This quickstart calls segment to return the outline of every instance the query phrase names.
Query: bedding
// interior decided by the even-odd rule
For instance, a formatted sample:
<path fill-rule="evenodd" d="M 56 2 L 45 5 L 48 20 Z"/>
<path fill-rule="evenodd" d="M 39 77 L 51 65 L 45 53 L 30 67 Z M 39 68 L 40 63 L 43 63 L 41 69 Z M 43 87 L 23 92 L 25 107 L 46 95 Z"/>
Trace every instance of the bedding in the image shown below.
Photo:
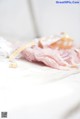
<path fill-rule="evenodd" d="M 80 73 L 72 75 L 62 79 L 59 77 L 61 77 L 67 73 L 69 73 L 69 71 L 58 70 L 44 66 L 45 65 L 42 66 L 38 64 L 31 63 L 27 61 L 20 60 L 16 61 L 18 66 L 17 68 L 9 68 L 9 65 L 7 60 L 1 61 L 0 62 L 1 69 L 0 78 L 0 112 L 5 111 L 7 111 L 8 115 L 8 119 L 54 119 L 52 118 L 59 119 L 80 119 Z"/>
<path fill-rule="evenodd" d="M 8 119 L 80 119 L 80 72 L 79 65 L 80 64 L 76 63 L 78 67 L 68 67 L 68 70 L 62 70 L 62 69 L 66 69 L 64 65 L 61 69 L 60 67 L 61 64 L 58 64 L 60 68 L 55 67 L 55 68 L 43 64 L 38 62 L 30 62 L 24 58 L 22 57 L 25 51 L 27 54 L 28 48 L 34 48 L 34 42 L 32 42 L 17 49 L 16 51 L 10 50 L 11 54 L 6 57 L 3 56 L 5 55 L 1 55 L 0 60 L 0 66 L 1 70 L 0 77 L 0 112 L 5 112 L 5 110 L 8 114 Z M 48 46 L 44 45 L 42 45 L 46 48 L 42 48 L 40 49 L 43 50 L 50 48 Z M 21 57 L 17 58 L 14 58 L 20 53 L 21 53 Z M 34 55 L 33 58 L 32 55 L 29 57 L 34 59 Z M 40 45 L 36 40 L 36 44 Z M 42 44 L 46 43 L 42 43 L 43 39 L 41 41 Z M 76 53 L 79 52 L 80 51 L 76 51 Z M 72 48 L 68 49 L 71 50 L 71 49 Z M 52 49 L 48 49 L 50 50 L 52 50 Z M 27 55 L 28 54 L 24 55 L 27 56 Z M 39 48 L 42 46 L 38 47 Z"/>

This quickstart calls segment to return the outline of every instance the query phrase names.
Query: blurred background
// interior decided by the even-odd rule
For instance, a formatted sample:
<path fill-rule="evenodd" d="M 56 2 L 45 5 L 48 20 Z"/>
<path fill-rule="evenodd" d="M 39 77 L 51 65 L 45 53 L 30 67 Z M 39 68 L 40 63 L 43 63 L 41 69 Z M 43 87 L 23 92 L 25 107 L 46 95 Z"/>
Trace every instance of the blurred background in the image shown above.
<path fill-rule="evenodd" d="M 0 0 L 0 36 L 3 36 L 8 39 L 13 40 L 29 40 L 36 37 L 53 35 L 62 32 L 66 32 L 77 41 L 79 42 L 80 38 L 80 4 L 56 4 L 56 0 Z"/>

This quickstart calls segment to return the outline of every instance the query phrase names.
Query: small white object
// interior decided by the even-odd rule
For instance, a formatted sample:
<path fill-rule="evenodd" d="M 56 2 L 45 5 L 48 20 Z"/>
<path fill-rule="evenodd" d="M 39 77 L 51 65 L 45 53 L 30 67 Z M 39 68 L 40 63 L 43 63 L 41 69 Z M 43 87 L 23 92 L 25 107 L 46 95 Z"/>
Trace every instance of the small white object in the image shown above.
<path fill-rule="evenodd" d="M 5 57 L 5 58 L 9 56 L 10 55 L 12 51 L 12 47 L 11 46 L 12 44 L 8 41 L 2 37 L 0 37 L 0 57 Z"/>

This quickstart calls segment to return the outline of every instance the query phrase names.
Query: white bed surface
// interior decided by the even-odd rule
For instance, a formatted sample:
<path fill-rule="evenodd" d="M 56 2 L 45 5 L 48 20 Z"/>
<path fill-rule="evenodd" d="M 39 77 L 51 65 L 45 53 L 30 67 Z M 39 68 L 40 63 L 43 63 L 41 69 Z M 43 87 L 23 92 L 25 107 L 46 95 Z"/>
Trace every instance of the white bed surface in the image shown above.
<path fill-rule="evenodd" d="M 48 68 L 48 67 L 35 64 L 19 60 L 18 62 L 17 60 L 18 66 L 16 69 L 9 68 L 9 64 L 6 60 L 2 61 L 4 60 L 0 61 L 1 70 L 0 77 L 0 96 L 1 94 L 0 103 L 0 111 L 4 111 L 5 110 L 9 113 L 8 116 L 9 119 L 53 119 L 53 118 L 58 119 L 80 119 L 80 73 L 78 74 L 73 75 L 61 80 L 55 80 L 55 78 L 65 74 L 66 72 L 67 71 L 54 70 L 56 69 Z"/>

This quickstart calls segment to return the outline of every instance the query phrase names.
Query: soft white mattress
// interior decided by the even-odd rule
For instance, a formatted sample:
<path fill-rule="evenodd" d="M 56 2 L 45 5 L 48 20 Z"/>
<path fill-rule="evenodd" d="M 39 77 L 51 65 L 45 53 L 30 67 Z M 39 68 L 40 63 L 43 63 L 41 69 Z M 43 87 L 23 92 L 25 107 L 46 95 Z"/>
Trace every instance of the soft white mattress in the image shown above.
<path fill-rule="evenodd" d="M 8 119 L 80 119 L 80 73 L 78 74 L 73 75 L 63 79 L 57 80 L 57 78 L 63 76 L 61 75 L 65 75 L 68 71 L 63 71 L 57 70 L 43 66 L 27 62 L 18 60 L 18 68 L 15 69 L 9 68 L 9 64 L 8 64 L 7 60 L 1 60 L 0 63 L 0 112 L 8 111 Z"/>

